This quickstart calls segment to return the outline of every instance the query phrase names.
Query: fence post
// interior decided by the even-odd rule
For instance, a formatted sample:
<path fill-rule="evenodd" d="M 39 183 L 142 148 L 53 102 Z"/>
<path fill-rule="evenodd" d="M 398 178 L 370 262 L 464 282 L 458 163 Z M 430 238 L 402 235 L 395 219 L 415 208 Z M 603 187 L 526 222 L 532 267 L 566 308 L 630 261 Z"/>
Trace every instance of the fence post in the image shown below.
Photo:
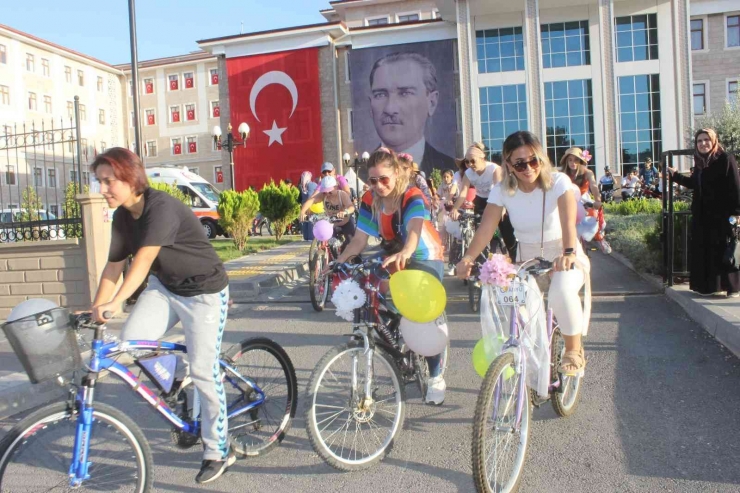
<path fill-rule="evenodd" d="M 107 262 L 111 238 L 111 225 L 112 211 L 109 211 L 107 204 L 102 194 L 96 193 L 86 193 L 76 195 L 76 200 L 80 205 L 82 221 L 84 245 L 87 265 L 87 280 L 91 304 L 96 293 L 103 270 Z"/>

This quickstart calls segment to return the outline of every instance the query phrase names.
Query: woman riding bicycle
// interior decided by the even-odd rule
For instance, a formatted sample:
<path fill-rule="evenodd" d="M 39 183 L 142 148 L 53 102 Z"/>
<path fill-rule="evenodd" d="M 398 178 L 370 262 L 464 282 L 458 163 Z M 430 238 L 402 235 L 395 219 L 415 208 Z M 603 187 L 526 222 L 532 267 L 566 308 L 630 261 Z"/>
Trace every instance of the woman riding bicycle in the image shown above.
<path fill-rule="evenodd" d="M 580 336 L 587 328 L 590 306 L 587 298 L 585 309 L 581 305 L 579 292 L 589 276 L 590 264 L 577 239 L 576 226 L 576 202 L 570 180 L 565 174 L 553 172 L 552 166 L 538 139 L 530 132 L 520 131 L 508 136 L 503 145 L 503 155 L 505 163 L 502 182 L 492 189 L 481 223 L 467 253 L 457 266 L 457 274 L 462 280 L 467 278 L 477 257 L 491 239 L 499 224 L 504 208 L 508 211 L 520 242 L 521 257 L 527 259 L 540 257 L 543 248 L 545 259 L 554 261 L 554 273 L 548 295 L 548 299 L 565 340 L 566 351 L 559 371 L 568 376 L 579 374 L 585 369 L 586 361 Z"/>
<path fill-rule="evenodd" d="M 307 199 L 301 207 L 300 216 L 301 221 L 305 221 L 307 212 L 314 203 L 323 201 L 324 211 L 329 217 L 339 219 L 339 221 L 334 223 L 334 228 L 335 234 L 341 233 L 344 237 L 342 248 L 346 246 L 354 236 L 356 227 L 354 215 L 355 209 L 350 196 L 345 191 L 340 190 L 336 179 L 330 175 L 322 177 L 317 193 Z"/>
<path fill-rule="evenodd" d="M 447 233 L 446 234 L 445 222 L 447 216 L 459 194 L 458 188 L 453 179 L 453 172 L 450 168 L 442 172 L 443 183 L 437 189 L 440 207 L 439 208 L 437 223 L 441 238 L 445 240 Z"/>
<path fill-rule="evenodd" d="M 397 270 L 405 268 L 425 271 L 437 277 L 441 283 L 443 276 L 443 254 L 441 242 L 438 234 L 431 224 L 430 216 L 421 191 L 416 186 L 409 186 L 408 175 L 404 170 L 394 152 L 386 148 L 381 147 L 372 154 L 368 162 L 368 180 L 371 190 L 364 195 L 361 202 L 357 232 L 352 242 L 346 247 L 337 260 L 340 264 L 359 254 L 366 248 L 369 236 L 383 238 L 382 247 L 388 255 L 383 263 L 383 267 L 391 265 Z M 427 402 L 440 406 L 444 401 L 446 385 L 441 373 L 441 354 L 427 358 L 430 376 L 426 398 Z"/>
<path fill-rule="evenodd" d="M 97 156 L 91 166 L 100 185 L 100 189 L 110 208 L 117 208 L 113 216 L 110 250 L 92 308 L 94 320 L 106 322 L 106 315 L 120 313 L 121 306 L 139 287 L 148 276 L 148 286 L 139 297 L 121 332 L 121 340 L 158 340 L 178 322 L 182 323 L 191 376 L 201 399 L 202 439 L 204 450 L 202 467 L 195 481 L 205 484 L 220 477 L 236 459 L 229 449 L 226 401 L 218 363 L 229 298 L 228 279 L 223 264 L 203 232 L 203 228 L 190 208 L 166 193 L 149 188 L 145 169 L 139 158 L 128 149 L 117 147 Z M 128 256 L 133 256 L 133 261 L 120 289 L 116 288 Z"/>
<path fill-rule="evenodd" d="M 405 153 L 401 153 L 397 155 L 399 163 L 408 175 L 409 184 L 420 189 L 426 201 L 428 208 L 431 212 L 433 205 L 433 196 L 425 178 L 421 176 L 418 163 L 414 162 L 412 155 Z"/>

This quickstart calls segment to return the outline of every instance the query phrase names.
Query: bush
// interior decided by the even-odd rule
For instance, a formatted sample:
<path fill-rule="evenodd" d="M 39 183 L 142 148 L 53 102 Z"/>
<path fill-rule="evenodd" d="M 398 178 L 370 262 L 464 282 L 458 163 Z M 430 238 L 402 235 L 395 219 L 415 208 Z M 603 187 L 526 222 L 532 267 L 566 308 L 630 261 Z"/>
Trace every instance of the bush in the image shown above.
<path fill-rule="evenodd" d="M 260 207 L 260 201 L 257 192 L 248 189 L 241 192 L 237 192 L 230 190 L 223 191 L 219 196 L 219 202 L 217 207 L 220 218 L 219 223 L 223 230 L 227 232 L 231 237 L 235 246 L 240 252 L 244 250 L 248 237 L 252 222 L 259 211 Z"/>
<path fill-rule="evenodd" d="M 635 214 L 633 215 L 610 215 L 606 216 L 607 227 L 607 238 L 613 249 L 627 257 L 638 271 L 656 274 L 662 273 L 662 253 L 660 241 L 660 214 Z M 658 232 L 657 243 L 655 237 L 656 227 Z"/>
<path fill-rule="evenodd" d="M 272 230 L 277 240 L 280 240 L 288 225 L 298 217 L 300 212 L 299 193 L 299 189 L 281 181 L 278 186 L 272 180 L 269 185 L 265 185 L 259 193 L 260 213 L 272 222 Z"/>
<path fill-rule="evenodd" d="M 176 184 L 169 184 L 161 182 L 157 182 L 149 181 L 149 186 L 153 189 L 157 190 L 162 191 L 174 197 L 182 202 L 189 207 L 192 205 L 189 197 L 178 188 Z"/>
<path fill-rule="evenodd" d="M 720 111 L 714 111 L 709 115 L 705 117 L 696 119 L 697 123 L 695 128 L 689 128 L 687 138 L 687 146 L 692 149 L 694 144 L 693 138 L 693 134 L 698 130 L 702 128 L 713 128 L 717 133 L 719 141 L 728 152 L 736 153 L 740 153 L 740 102 L 731 103 L 727 101 Z"/>
<path fill-rule="evenodd" d="M 40 220 L 39 210 L 43 209 L 43 204 L 35 189 L 31 187 L 28 187 L 23 190 L 20 206 L 21 210 L 20 218 L 22 222 L 36 221 Z"/>
<path fill-rule="evenodd" d="M 77 219 L 81 218 L 81 211 L 80 206 L 75 197 L 79 194 L 79 185 L 73 181 L 67 184 L 65 191 L 65 196 L 62 213 L 65 219 Z M 76 227 L 72 224 L 65 224 L 64 229 L 66 238 L 74 238 L 81 237 L 82 235 L 81 227 Z M 83 188 L 83 193 L 89 193 L 89 186 L 85 185 Z"/>
<path fill-rule="evenodd" d="M 640 198 L 642 199 L 629 200 L 618 202 L 604 203 L 604 210 L 605 214 L 628 216 L 638 214 L 660 214 L 662 211 L 662 202 L 660 199 L 648 198 Z M 688 202 L 674 201 L 674 211 L 681 211 L 688 210 L 690 205 Z"/>
<path fill-rule="evenodd" d="M 439 169 L 435 168 L 431 173 L 429 178 L 431 179 L 433 183 L 435 188 L 439 188 L 439 187 L 443 181 L 442 178 L 442 173 Z"/>

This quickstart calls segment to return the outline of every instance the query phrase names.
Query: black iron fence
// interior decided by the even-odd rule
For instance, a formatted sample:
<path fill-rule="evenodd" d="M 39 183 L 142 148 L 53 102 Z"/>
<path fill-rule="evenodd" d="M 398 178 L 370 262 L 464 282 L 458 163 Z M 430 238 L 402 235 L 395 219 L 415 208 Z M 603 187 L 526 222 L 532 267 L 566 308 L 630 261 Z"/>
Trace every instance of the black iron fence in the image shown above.
<path fill-rule="evenodd" d="M 82 237 L 82 227 L 80 207 L 74 198 L 77 194 L 86 191 L 90 179 L 89 172 L 81 170 L 82 153 L 79 125 L 79 101 L 75 96 L 72 118 L 53 120 L 39 124 L 3 125 L 0 137 L 0 242 L 10 242 L 60 239 Z"/>
<path fill-rule="evenodd" d="M 691 234 L 690 230 L 691 210 L 675 210 L 676 195 L 673 177 L 666 172 L 666 167 L 677 168 L 676 161 L 682 156 L 687 156 L 693 159 L 694 149 L 685 149 L 664 152 L 661 156 L 661 163 L 663 171 L 662 178 L 662 218 L 661 238 L 663 249 L 663 281 L 669 286 L 673 286 L 675 281 L 680 278 L 687 278 L 690 274 L 689 266 Z"/>

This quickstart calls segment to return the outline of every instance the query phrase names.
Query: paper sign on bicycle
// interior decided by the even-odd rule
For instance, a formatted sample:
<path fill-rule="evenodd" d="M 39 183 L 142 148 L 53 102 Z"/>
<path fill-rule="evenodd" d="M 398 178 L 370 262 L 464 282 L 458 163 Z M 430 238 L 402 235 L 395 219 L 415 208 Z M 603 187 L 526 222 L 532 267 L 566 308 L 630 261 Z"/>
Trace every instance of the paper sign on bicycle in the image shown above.
<path fill-rule="evenodd" d="M 512 282 L 509 286 L 504 288 L 496 286 L 495 289 L 496 293 L 497 303 L 502 306 L 517 306 L 526 304 L 526 289 L 527 287 L 525 283 L 517 282 Z"/>

